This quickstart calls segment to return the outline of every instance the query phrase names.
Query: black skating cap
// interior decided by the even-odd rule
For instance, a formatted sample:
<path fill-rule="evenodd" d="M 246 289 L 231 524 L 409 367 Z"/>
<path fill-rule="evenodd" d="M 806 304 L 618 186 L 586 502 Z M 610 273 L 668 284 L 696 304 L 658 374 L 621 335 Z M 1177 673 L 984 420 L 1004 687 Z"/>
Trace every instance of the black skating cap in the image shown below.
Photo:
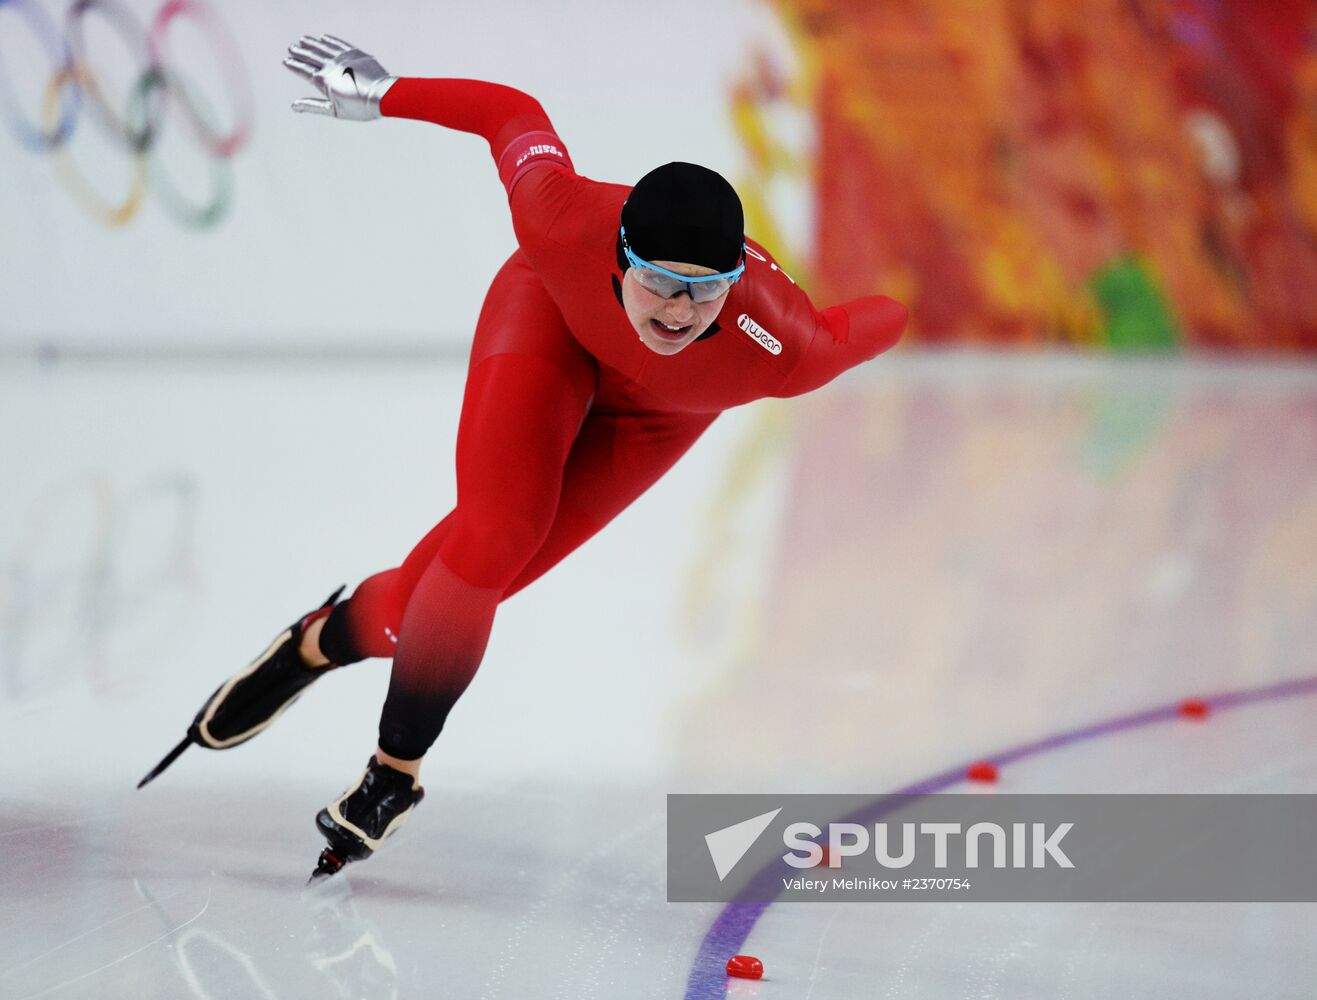
<path fill-rule="evenodd" d="M 740 199 L 728 181 L 715 171 L 699 165 L 672 161 L 649 172 L 636 184 L 622 209 L 621 220 L 629 246 L 636 255 L 647 261 L 669 261 L 705 266 L 721 272 L 732 270 L 740 262 L 744 240 L 744 218 Z"/>

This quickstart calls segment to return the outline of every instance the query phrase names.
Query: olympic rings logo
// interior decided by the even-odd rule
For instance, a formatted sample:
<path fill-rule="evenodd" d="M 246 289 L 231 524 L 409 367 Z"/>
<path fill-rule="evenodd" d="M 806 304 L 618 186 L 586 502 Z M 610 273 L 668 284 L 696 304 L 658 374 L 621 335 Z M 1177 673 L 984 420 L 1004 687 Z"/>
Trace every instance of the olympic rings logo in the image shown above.
<path fill-rule="evenodd" d="M 53 156 L 58 175 L 77 203 L 96 219 L 110 226 L 123 226 L 139 212 L 149 186 L 167 213 L 181 225 L 199 229 L 212 226 L 225 215 L 231 200 L 231 159 L 249 140 L 254 120 L 254 100 L 235 40 L 203 0 L 166 0 L 146 28 L 121 0 L 75 0 L 66 13 L 63 32 L 36 0 L 0 0 L 0 13 L 7 7 L 21 16 L 54 67 L 35 115 L 24 114 L 0 58 L 0 107 L 20 142 L 34 152 Z M 214 112 L 169 57 L 170 31 L 180 19 L 189 19 L 204 29 L 224 74 L 224 91 L 232 105 L 232 127 L 224 132 Z M 73 162 L 67 147 L 87 105 L 102 131 L 130 157 L 131 177 L 126 194 L 117 202 L 99 194 Z M 152 157 L 173 111 L 210 161 L 210 191 L 204 201 L 189 200 L 162 168 L 159 157 Z M 103 18 L 129 49 L 142 69 L 127 94 L 111 95 L 88 54 L 84 21 L 92 12 Z"/>

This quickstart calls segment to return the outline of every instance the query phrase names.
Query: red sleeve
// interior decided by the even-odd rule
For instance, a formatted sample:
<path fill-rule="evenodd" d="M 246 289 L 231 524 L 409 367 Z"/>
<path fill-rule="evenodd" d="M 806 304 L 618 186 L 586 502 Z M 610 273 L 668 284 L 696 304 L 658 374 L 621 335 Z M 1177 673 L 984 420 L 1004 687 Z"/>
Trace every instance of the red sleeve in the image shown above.
<path fill-rule="evenodd" d="M 908 317 L 907 307 L 885 296 L 872 296 L 828 308 L 816 314 L 817 325 L 808 347 L 779 395 L 794 396 L 814 390 L 829 382 L 845 371 L 875 357 L 896 344 L 905 328 Z"/>
<path fill-rule="evenodd" d="M 425 121 L 482 136 L 488 142 L 502 181 L 510 198 L 518 182 L 535 166 L 549 165 L 575 173 L 565 146 L 555 133 L 551 122 L 539 102 L 529 95 L 510 87 L 476 80 L 401 78 L 388 89 L 380 105 L 383 116 Z"/>

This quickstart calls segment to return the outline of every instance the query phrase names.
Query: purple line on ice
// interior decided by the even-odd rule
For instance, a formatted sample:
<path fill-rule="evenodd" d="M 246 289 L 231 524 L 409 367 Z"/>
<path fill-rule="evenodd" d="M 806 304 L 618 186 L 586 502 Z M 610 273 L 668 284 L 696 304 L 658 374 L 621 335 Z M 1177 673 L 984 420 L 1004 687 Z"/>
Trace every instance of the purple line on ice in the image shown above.
<path fill-rule="evenodd" d="M 772 903 L 731 901 L 724 906 L 705 936 L 688 977 L 684 1000 L 722 1000 L 726 995 L 726 959 L 740 952 L 760 917 Z M 1179 703 L 1114 718 L 1017 746 L 985 757 L 1001 766 L 1094 739 L 1181 718 Z M 870 825 L 901 806 L 910 797 L 940 792 L 964 781 L 967 764 L 939 773 L 875 800 L 870 806 L 845 819 Z M 1259 688 L 1226 692 L 1202 699 L 1212 712 L 1237 708 L 1260 702 L 1317 694 L 1317 676 L 1282 682 Z M 762 896 L 763 881 L 776 879 L 775 869 L 766 868 L 750 881 L 742 895 Z"/>

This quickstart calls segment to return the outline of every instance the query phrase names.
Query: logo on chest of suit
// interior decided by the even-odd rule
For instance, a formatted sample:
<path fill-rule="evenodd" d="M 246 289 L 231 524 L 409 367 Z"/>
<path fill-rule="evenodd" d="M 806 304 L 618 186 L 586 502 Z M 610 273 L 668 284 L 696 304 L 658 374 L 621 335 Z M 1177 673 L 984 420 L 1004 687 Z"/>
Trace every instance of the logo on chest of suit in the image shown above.
<path fill-rule="evenodd" d="M 766 330 L 747 315 L 743 313 L 738 317 L 737 326 L 773 355 L 779 355 L 782 350 L 782 344 Z"/>

